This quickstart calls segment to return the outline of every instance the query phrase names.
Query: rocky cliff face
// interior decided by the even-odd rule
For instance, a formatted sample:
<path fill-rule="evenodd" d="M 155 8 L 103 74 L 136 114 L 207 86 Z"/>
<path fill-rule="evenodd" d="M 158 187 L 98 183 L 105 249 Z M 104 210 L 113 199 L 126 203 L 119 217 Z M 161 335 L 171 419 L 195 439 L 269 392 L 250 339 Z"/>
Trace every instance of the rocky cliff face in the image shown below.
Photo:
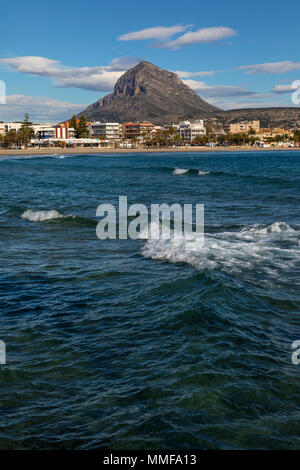
<path fill-rule="evenodd" d="M 127 121 L 150 121 L 155 124 L 159 124 L 176 122 L 182 119 L 205 118 L 218 109 L 203 100 L 190 88 L 178 78 L 177 74 L 170 72 L 145 61 L 143 61 L 125 73 L 117 82 L 114 88 L 114 92 L 100 99 L 78 115 L 79 117 L 83 115 L 89 120 L 126 122 Z"/>
<path fill-rule="evenodd" d="M 257 119 L 261 121 L 261 126 L 265 127 L 271 124 L 279 126 L 286 126 L 300 122 L 300 108 L 261 108 L 241 109 L 225 111 L 216 108 L 200 98 L 194 91 L 178 78 L 177 74 L 167 71 L 148 62 L 143 61 L 125 73 L 117 82 L 112 93 L 107 95 L 88 107 L 77 116 L 79 117 L 83 115 L 90 121 L 96 120 L 101 122 L 114 121 L 122 123 L 129 121 L 149 121 L 155 124 L 173 123 L 181 120 L 214 117 L 225 123 L 237 122 L 241 120 L 252 120 Z"/>

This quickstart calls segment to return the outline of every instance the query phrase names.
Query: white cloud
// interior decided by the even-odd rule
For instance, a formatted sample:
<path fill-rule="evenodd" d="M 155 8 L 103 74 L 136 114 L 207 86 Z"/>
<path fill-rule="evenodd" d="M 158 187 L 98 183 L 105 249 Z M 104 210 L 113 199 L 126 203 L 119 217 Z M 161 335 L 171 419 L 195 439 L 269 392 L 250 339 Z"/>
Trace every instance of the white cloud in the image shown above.
<path fill-rule="evenodd" d="M 64 88 L 69 87 L 79 88 L 89 90 L 103 92 L 111 91 L 117 81 L 126 71 L 99 71 L 95 66 L 94 70 L 91 68 L 82 69 L 73 74 L 69 74 L 65 76 L 61 75 L 57 78 L 54 77 L 54 79 L 56 86 Z"/>
<path fill-rule="evenodd" d="M 150 39 L 166 40 L 178 33 L 185 31 L 189 26 L 179 25 L 173 25 L 175 26 L 165 27 L 160 26 L 148 28 L 137 31 L 127 33 L 120 36 L 117 39 L 121 41 L 145 40 Z"/>
<path fill-rule="evenodd" d="M 298 80 L 289 84 L 283 85 L 275 85 L 272 90 L 273 92 L 278 94 L 291 93 L 300 88 L 300 81 Z"/>
<path fill-rule="evenodd" d="M 162 47 L 173 49 L 177 49 L 183 46 L 187 46 L 198 43 L 206 43 L 215 41 L 229 37 L 237 35 L 237 33 L 234 29 L 226 27 L 218 26 L 220 27 L 214 27 L 198 29 L 197 31 L 189 31 L 175 39 L 167 42 L 160 45 Z"/>
<path fill-rule="evenodd" d="M 175 71 L 175 72 L 179 77 L 181 79 L 200 76 L 213 76 L 215 73 L 215 71 L 203 71 L 197 72 L 179 71 Z"/>
<path fill-rule="evenodd" d="M 275 101 L 230 101 L 216 100 L 208 99 L 207 101 L 211 104 L 225 110 L 235 109 L 258 108 L 265 108 L 276 107 L 285 106 L 280 103 Z"/>
<path fill-rule="evenodd" d="M 190 79 L 191 80 L 182 80 L 195 91 L 204 99 L 213 105 L 223 109 L 248 108 L 263 107 L 280 106 L 280 103 L 271 102 L 270 99 L 275 97 L 270 93 L 260 93 L 236 86 L 226 86 L 218 85 L 214 86 L 208 85 L 204 82 Z"/>
<path fill-rule="evenodd" d="M 73 104 L 66 102 L 44 97 L 37 97 L 22 95 L 11 95 L 6 97 L 6 105 L 0 105 L 0 120 L 5 121 L 15 121 L 23 120 L 25 113 L 29 113 L 30 117 L 33 121 L 60 122 L 83 110 L 86 106 L 86 104 Z"/>
<path fill-rule="evenodd" d="M 43 57 L 31 56 L 24 56 L 4 59 L 0 59 L 0 64 L 7 64 L 17 71 L 23 73 L 51 78 L 57 87 L 74 87 L 88 90 L 104 92 L 111 91 L 119 77 L 132 67 L 138 63 L 141 59 L 126 57 L 114 59 L 108 66 L 80 67 L 65 67 L 59 61 Z"/>
<path fill-rule="evenodd" d="M 211 86 L 207 85 L 203 82 L 198 81 L 190 79 L 192 80 L 183 80 L 187 85 L 195 91 L 199 93 L 201 96 L 209 98 L 224 97 L 234 97 L 251 96 L 256 94 L 256 93 L 245 89 L 240 87 L 232 86 Z"/>
<path fill-rule="evenodd" d="M 12 58 L 0 59 L 0 63 L 7 64 L 14 68 L 16 70 L 23 73 L 29 73 L 35 75 L 47 75 L 54 74 L 58 69 L 59 65 L 58 61 L 42 57 L 34 56 L 25 56 L 21 57 L 16 57 Z"/>
<path fill-rule="evenodd" d="M 284 93 L 289 93 L 293 91 L 295 89 L 293 89 L 291 84 L 287 85 L 275 85 L 272 90 L 275 93 L 281 94 Z"/>
<path fill-rule="evenodd" d="M 280 61 L 282 62 L 265 63 L 238 67 L 237 70 L 244 70 L 248 74 L 268 74 L 266 73 L 281 74 L 286 73 L 292 71 L 300 70 L 300 62 L 284 61 Z"/>

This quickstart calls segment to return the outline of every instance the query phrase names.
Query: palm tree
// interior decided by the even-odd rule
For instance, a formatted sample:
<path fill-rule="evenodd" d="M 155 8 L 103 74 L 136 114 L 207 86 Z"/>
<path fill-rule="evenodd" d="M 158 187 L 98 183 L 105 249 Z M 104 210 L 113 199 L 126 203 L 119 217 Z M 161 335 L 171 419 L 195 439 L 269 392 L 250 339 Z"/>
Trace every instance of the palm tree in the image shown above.
<path fill-rule="evenodd" d="M 136 139 L 135 137 L 131 139 L 133 146 L 133 148 L 136 148 L 137 141 L 137 137 Z"/>
<path fill-rule="evenodd" d="M 174 136 L 173 140 L 175 145 L 178 146 L 178 143 L 179 145 L 181 138 L 180 140 L 180 136 L 177 132 Z"/>

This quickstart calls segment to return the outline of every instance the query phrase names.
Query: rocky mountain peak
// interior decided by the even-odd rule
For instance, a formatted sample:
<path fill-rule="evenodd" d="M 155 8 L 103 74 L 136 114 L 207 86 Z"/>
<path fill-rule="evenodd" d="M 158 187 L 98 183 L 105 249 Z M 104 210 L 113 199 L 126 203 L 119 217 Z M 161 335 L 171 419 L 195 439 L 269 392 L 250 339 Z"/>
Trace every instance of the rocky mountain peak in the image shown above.
<path fill-rule="evenodd" d="M 156 124 L 172 122 L 182 119 L 193 118 L 203 118 L 218 109 L 203 100 L 189 87 L 182 81 L 178 78 L 177 74 L 163 69 L 147 61 L 142 61 L 122 75 L 118 80 L 114 88 L 114 91 L 89 107 L 78 116 L 85 115 L 87 119 L 103 121 L 110 120 L 116 120 L 120 122 L 143 120 L 147 120 Z"/>

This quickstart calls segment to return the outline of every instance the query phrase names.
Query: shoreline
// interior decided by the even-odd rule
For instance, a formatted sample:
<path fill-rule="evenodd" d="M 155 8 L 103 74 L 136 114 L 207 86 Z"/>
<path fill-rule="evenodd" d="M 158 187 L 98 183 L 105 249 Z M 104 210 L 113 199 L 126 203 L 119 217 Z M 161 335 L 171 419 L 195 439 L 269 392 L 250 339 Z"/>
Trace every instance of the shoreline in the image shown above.
<path fill-rule="evenodd" d="M 105 154 L 109 153 L 114 154 L 151 153 L 180 153 L 203 152 L 239 152 L 243 151 L 247 152 L 276 151 L 300 151 L 300 147 L 282 147 L 260 148 L 256 148 L 243 146 L 239 147 L 235 146 L 231 147 L 210 147 L 196 146 L 198 147 L 180 148 L 170 148 L 148 149 L 144 149 L 140 148 L 136 149 L 95 148 L 94 149 L 88 148 L 50 148 L 36 149 L 36 148 L 16 150 L 17 149 L 10 149 L 8 150 L 0 149 L 0 157 L 2 156 L 35 155 L 44 155 L 67 154 Z"/>

